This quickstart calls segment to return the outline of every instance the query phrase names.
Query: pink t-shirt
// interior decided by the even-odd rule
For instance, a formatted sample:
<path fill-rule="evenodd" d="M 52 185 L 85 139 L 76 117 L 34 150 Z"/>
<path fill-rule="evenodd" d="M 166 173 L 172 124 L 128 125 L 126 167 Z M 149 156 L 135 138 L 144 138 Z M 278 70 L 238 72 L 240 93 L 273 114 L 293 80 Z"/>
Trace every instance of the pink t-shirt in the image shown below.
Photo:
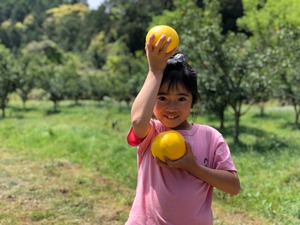
<path fill-rule="evenodd" d="M 157 166 L 151 152 L 151 144 L 152 140 L 156 135 L 169 129 L 165 127 L 158 120 L 151 120 L 152 127 L 149 133 L 145 139 L 139 140 L 135 135 L 132 128 L 126 137 L 130 146 L 138 146 L 138 177 L 136 195 L 126 225 L 209 225 L 213 224 L 211 207 L 212 199 L 213 187 L 183 170 L 179 169 L 162 168 Z M 229 147 L 220 133 L 211 127 L 194 123 L 191 130 L 177 130 L 183 135 L 185 139 L 191 146 L 197 162 L 201 165 L 220 170 L 237 171 L 231 157 Z"/>

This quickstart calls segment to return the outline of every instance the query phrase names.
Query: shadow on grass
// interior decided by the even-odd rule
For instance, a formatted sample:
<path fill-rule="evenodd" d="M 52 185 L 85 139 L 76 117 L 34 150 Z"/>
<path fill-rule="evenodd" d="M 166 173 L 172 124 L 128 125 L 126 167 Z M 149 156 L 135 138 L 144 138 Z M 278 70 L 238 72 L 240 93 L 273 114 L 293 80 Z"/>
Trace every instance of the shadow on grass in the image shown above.
<path fill-rule="evenodd" d="M 25 119 L 25 113 L 35 112 L 40 111 L 36 108 L 25 108 L 25 109 L 21 107 L 11 106 L 7 106 L 5 110 L 5 117 L 1 117 L 1 119 Z"/>
<path fill-rule="evenodd" d="M 10 110 L 10 114 L 15 113 L 20 113 L 35 112 L 41 110 L 35 107 L 27 107 L 24 109 L 23 107 L 11 106 L 7 106 L 6 109 L 6 111 Z"/>
<path fill-rule="evenodd" d="M 45 111 L 45 115 L 50 116 L 60 114 L 61 111 L 59 109 L 55 110 L 53 109 L 49 109 Z"/>
<path fill-rule="evenodd" d="M 68 108 L 72 108 L 70 109 L 84 106 L 86 105 L 80 102 L 76 102 L 78 103 L 74 102 L 72 103 L 71 103 L 66 106 Z"/>
<path fill-rule="evenodd" d="M 6 108 L 6 114 L 4 118 L 2 116 L 1 119 L 9 119 L 7 118 L 14 119 L 25 119 L 27 113 L 34 113 L 40 111 L 41 111 L 41 109 L 34 107 L 27 108 L 23 109 L 22 107 L 10 106 Z M 56 115 L 60 113 L 61 112 L 59 109 L 55 111 L 52 107 L 51 109 L 45 110 L 44 113 L 47 116 Z"/>
<path fill-rule="evenodd" d="M 265 113 L 263 114 L 255 114 L 251 117 L 257 119 L 264 119 L 271 120 L 282 119 L 282 115 L 279 113 L 274 114 L 276 113 Z"/>
<path fill-rule="evenodd" d="M 289 129 L 293 131 L 299 131 L 300 129 L 300 124 L 298 124 L 290 122 L 287 122 L 283 124 L 278 128 L 287 129 Z"/>
<path fill-rule="evenodd" d="M 36 109 L 34 108 L 25 108 L 25 109 L 21 107 L 12 106 L 8 106 L 5 108 L 12 110 L 10 111 L 19 112 L 25 112 L 36 111 Z"/>
<path fill-rule="evenodd" d="M 235 144 L 235 143 L 230 142 L 228 143 L 230 147 L 233 151 L 240 152 L 254 151 L 258 152 L 263 153 L 271 151 L 281 151 L 288 147 L 289 140 L 286 139 L 278 136 L 272 133 L 264 131 L 264 130 L 256 128 L 244 126 L 241 126 L 239 132 L 240 142 Z M 232 136 L 233 134 L 234 127 L 233 126 L 229 126 L 223 129 L 217 129 L 226 137 Z M 243 135 L 251 137 L 252 141 L 251 142 L 247 142 L 240 137 Z"/>

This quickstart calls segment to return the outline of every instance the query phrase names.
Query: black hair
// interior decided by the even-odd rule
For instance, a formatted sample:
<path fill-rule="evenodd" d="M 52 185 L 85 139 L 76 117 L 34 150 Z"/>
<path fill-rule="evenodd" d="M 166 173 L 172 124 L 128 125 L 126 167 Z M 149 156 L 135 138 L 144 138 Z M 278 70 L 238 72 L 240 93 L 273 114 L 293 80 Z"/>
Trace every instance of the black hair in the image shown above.
<path fill-rule="evenodd" d="M 166 67 L 164 71 L 163 78 L 161 84 L 168 83 L 168 90 L 175 88 L 178 84 L 182 84 L 185 89 L 192 94 L 192 107 L 196 104 L 199 99 L 198 84 L 197 79 L 197 75 L 190 65 L 183 60 L 177 60 L 173 58 L 172 58 L 168 60 Z"/>

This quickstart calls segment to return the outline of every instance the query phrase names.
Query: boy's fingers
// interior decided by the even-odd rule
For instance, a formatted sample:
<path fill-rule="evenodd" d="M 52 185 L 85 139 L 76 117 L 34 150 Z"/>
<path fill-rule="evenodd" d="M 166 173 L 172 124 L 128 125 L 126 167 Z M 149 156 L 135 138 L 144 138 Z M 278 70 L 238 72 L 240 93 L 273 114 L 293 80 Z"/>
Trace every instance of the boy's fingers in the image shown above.
<path fill-rule="evenodd" d="M 161 45 L 161 50 L 162 52 L 166 52 L 166 51 L 172 40 L 172 39 L 170 36 L 162 47 Z"/>
<path fill-rule="evenodd" d="M 148 42 L 145 43 L 145 49 L 148 50 L 153 48 L 153 45 L 152 44 L 155 36 L 153 35 L 155 34 L 151 34 L 149 39 Z"/>
<path fill-rule="evenodd" d="M 157 165 L 162 167 L 166 167 L 167 169 L 168 165 L 159 159 L 157 158 L 155 158 L 156 162 Z"/>
<path fill-rule="evenodd" d="M 159 39 L 156 44 L 155 46 L 155 50 L 156 48 L 158 52 L 159 51 L 162 49 L 164 41 L 165 41 L 166 37 L 167 36 L 163 34 Z"/>

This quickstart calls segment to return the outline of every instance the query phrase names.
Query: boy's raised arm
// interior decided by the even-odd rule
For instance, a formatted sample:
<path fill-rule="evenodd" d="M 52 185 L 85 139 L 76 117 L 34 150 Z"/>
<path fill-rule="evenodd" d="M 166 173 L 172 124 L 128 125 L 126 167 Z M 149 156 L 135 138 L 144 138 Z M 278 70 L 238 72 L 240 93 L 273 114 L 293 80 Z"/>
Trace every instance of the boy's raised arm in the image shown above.
<path fill-rule="evenodd" d="M 171 56 L 177 52 L 177 48 L 173 51 L 169 53 L 165 53 L 166 50 L 171 41 L 171 38 L 168 38 L 167 42 L 161 48 L 161 46 L 167 36 L 164 35 L 163 34 L 157 43 L 153 48 L 152 43 L 154 36 L 152 35 L 149 40 L 145 47 L 147 57 L 148 61 L 149 70 L 147 76 L 143 85 L 141 89 L 133 103 L 131 111 L 131 122 L 135 135 L 140 138 L 144 138 L 148 134 L 150 127 L 150 120 L 152 116 L 154 106 L 158 91 L 160 87 L 161 81 L 163 76 L 163 72 L 166 66 L 167 61 Z"/>

